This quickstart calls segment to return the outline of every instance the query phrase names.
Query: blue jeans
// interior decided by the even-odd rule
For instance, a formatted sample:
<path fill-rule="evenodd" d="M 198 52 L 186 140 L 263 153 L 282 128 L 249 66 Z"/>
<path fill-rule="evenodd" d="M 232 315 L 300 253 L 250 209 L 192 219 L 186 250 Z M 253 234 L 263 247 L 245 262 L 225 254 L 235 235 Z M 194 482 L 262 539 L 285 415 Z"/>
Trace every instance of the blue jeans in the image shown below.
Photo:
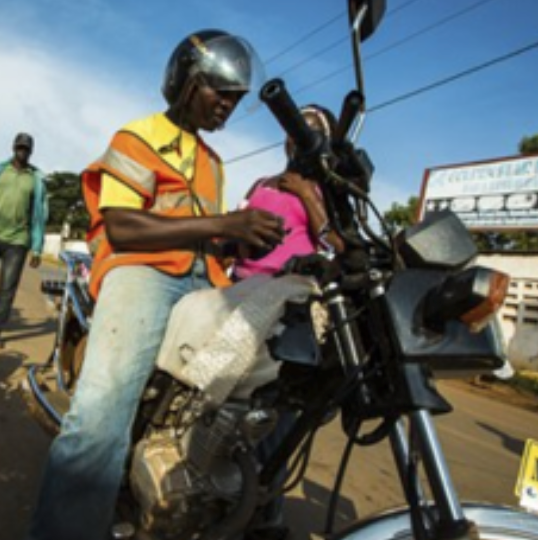
<path fill-rule="evenodd" d="M 191 291 L 210 286 L 200 265 L 190 276 L 182 278 L 169 276 L 149 267 L 122 267 L 112 270 L 105 278 L 94 313 L 84 364 L 70 410 L 64 418 L 60 435 L 53 442 L 45 469 L 44 477 L 28 538 L 32 540 L 104 540 L 109 537 L 116 501 L 131 443 L 131 430 L 141 396 L 152 371 L 171 310 L 178 300 Z"/>
<path fill-rule="evenodd" d="M 13 303 L 22 273 L 28 250 L 27 246 L 9 244 L 0 241 L 0 259 L 1 263 L 0 272 L 0 331 L 3 329 L 9 318 Z"/>

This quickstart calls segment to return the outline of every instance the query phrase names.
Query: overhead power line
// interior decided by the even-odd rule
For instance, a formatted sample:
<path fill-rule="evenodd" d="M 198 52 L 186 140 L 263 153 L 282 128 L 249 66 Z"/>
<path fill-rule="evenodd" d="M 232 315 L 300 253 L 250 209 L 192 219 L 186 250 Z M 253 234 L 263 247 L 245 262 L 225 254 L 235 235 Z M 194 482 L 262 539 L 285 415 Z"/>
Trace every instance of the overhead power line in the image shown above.
<path fill-rule="evenodd" d="M 534 49 L 538 48 L 538 40 L 528 45 L 468 69 L 444 78 L 430 84 L 406 93 L 369 108 L 365 111 L 371 114 L 383 109 L 402 102 L 455 81 L 474 74 L 478 72 L 521 55 L 529 52 Z M 226 165 L 247 159 L 266 152 L 282 145 L 283 141 L 274 143 L 235 157 L 225 161 Z"/>
<path fill-rule="evenodd" d="M 309 55 L 309 57 L 296 63 L 291 66 L 280 72 L 279 76 L 281 77 L 311 62 L 320 56 L 333 49 L 344 42 L 349 42 L 350 40 L 349 34 L 341 38 L 318 51 Z"/>
<path fill-rule="evenodd" d="M 454 20 L 485 4 L 489 3 L 493 0 L 479 0 L 473 4 L 459 11 L 437 21 L 428 26 L 409 35 L 365 57 L 365 60 L 370 60 L 404 44 L 431 31 L 440 27 L 445 24 Z"/>
<path fill-rule="evenodd" d="M 263 63 L 266 65 L 278 59 L 297 47 L 309 39 L 334 23 L 346 15 L 347 10 L 340 12 L 336 15 L 312 30 L 308 32 L 300 38 L 291 44 L 267 59 Z M 386 18 L 408 7 L 419 0 L 408 0 L 407 2 L 387 12 Z M 328 47 L 331 48 L 335 45 L 333 44 Z"/>
<path fill-rule="evenodd" d="M 479 7 L 492 1 L 493 0 L 479 0 L 473 4 L 428 26 L 394 42 L 379 50 L 364 57 L 365 62 L 388 52 L 429 32 L 462 16 Z M 334 71 L 296 90 L 296 95 L 304 91 L 320 84 L 328 80 L 353 67 L 353 63 L 350 62 L 345 66 Z M 308 62 L 313 58 L 309 58 L 302 63 Z M 296 64 L 295 69 L 302 64 Z M 285 73 L 290 72 L 288 69 Z"/>
<path fill-rule="evenodd" d="M 473 4 L 426 27 L 390 44 L 383 48 L 364 57 L 365 62 L 374 58 L 378 57 L 435 29 L 462 16 L 479 7 L 494 0 L 479 0 Z M 295 90 L 293 95 L 298 95 L 305 91 L 323 83 L 353 68 L 353 63 L 351 62 L 346 65 L 331 72 L 322 77 Z M 311 55 L 306 59 L 288 68 L 279 74 L 280 77 L 310 62 L 319 56 L 343 42 L 349 40 L 349 35 L 342 38 Z M 387 15 L 393 14 L 407 7 L 418 0 L 409 0 L 408 2 L 391 11 Z M 231 124 L 235 124 L 251 116 L 249 113 L 232 120 Z"/>
<path fill-rule="evenodd" d="M 270 63 L 283 56 L 319 32 L 332 24 L 343 16 L 346 12 L 340 12 L 339 14 L 333 17 L 326 22 L 310 31 L 298 40 L 287 47 L 278 53 L 277 53 L 268 59 L 264 61 L 265 66 Z"/>
<path fill-rule="evenodd" d="M 407 2 L 387 12 L 387 17 L 388 17 L 397 13 L 405 9 L 419 0 L 408 0 Z"/>
<path fill-rule="evenodd" d="M 247 159 L 266 152 L 283 145 L 285 141 L 282 141 L 261 147 L 252 151 L 235 157 L 228 160 L 224 161 L 225 166 L 226 165 Z"/>
<path fill-rule="evenodd" d="M 418 89 L 389 100 L 367 109 L 369 113 L 375 112 L 397 103 L 401 102 L 421 94 L 427 92 L 483 70 L 500 63 L 516 57 L 532 50 L 538 47 L 538 40 L 536 42 L 486 62 L 440 80 Z"/>

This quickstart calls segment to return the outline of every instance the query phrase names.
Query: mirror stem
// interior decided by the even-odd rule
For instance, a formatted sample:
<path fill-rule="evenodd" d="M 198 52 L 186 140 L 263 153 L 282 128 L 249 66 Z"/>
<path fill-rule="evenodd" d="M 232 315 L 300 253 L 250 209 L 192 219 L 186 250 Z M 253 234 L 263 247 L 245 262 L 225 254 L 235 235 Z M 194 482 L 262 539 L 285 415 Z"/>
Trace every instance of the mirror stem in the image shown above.
<path fill-rule="evenodd" d="M 365 97 L 361 58 L 360 49 L 360 29 L 366 15 L 368 8 L 365 2 L 357 13 L 351 25 L 352 34 L 353 54 L 355 69 L 357 90 L 363 97 L 362 103 L 360 107 L 358 117 L 350 137 L 351 142 L 355 143 L 362 128 L 364 122 L 365 112 Z"/>

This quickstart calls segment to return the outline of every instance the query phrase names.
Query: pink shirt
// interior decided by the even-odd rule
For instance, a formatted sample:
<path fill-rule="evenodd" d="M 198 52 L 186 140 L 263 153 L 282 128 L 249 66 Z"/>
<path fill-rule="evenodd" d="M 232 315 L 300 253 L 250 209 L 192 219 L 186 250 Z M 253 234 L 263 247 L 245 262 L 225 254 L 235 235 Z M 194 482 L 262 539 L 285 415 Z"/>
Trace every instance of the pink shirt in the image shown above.
<path fill-rule="evenodd" d="M 254 189 L 250 196 L 246 207 L 262 209 L 280 216 L 284 219 L 284 230 L 288 231 L 284 238 L 283 243 L 278 246 L 266 256 L 257 260 L 245 259 L 237 262 L 234 272 L 237 277 L 245 278 L 255 274 L 273 274 L 282 268 L 285 263 L 292 257 L 296 255 L 307 255 L 315 252 L 316 248 L 309 233 L 308 216 L 302 202 L 296 195 L 267 186 L 261 181 Z"/>

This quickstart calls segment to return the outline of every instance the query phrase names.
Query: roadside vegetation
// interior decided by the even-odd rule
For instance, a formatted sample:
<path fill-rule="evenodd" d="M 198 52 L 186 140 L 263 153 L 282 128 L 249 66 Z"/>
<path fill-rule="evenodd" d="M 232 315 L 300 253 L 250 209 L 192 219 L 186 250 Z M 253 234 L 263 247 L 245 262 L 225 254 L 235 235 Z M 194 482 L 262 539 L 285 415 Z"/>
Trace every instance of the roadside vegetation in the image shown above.
<path fill-rule="evenodd" d="M 515 389 L 519 391 L 528 393 L 535 396 L 538 400 L 538 372 L 520 371 L 516 372 L 512 378 L 507 380 L 505 384 L 508 384 Z"/>
<path fill-rule="evenodd" d="M 487 397 L 521 408 L 533 411 L 538 412 L 538 372 L 522 371 L 517 371 L 510 379 L 503 380 L 499 379 L 492 374 L 479 376 L 465 382 L 475 388 L 479 389 L 480 393 Z"/>

